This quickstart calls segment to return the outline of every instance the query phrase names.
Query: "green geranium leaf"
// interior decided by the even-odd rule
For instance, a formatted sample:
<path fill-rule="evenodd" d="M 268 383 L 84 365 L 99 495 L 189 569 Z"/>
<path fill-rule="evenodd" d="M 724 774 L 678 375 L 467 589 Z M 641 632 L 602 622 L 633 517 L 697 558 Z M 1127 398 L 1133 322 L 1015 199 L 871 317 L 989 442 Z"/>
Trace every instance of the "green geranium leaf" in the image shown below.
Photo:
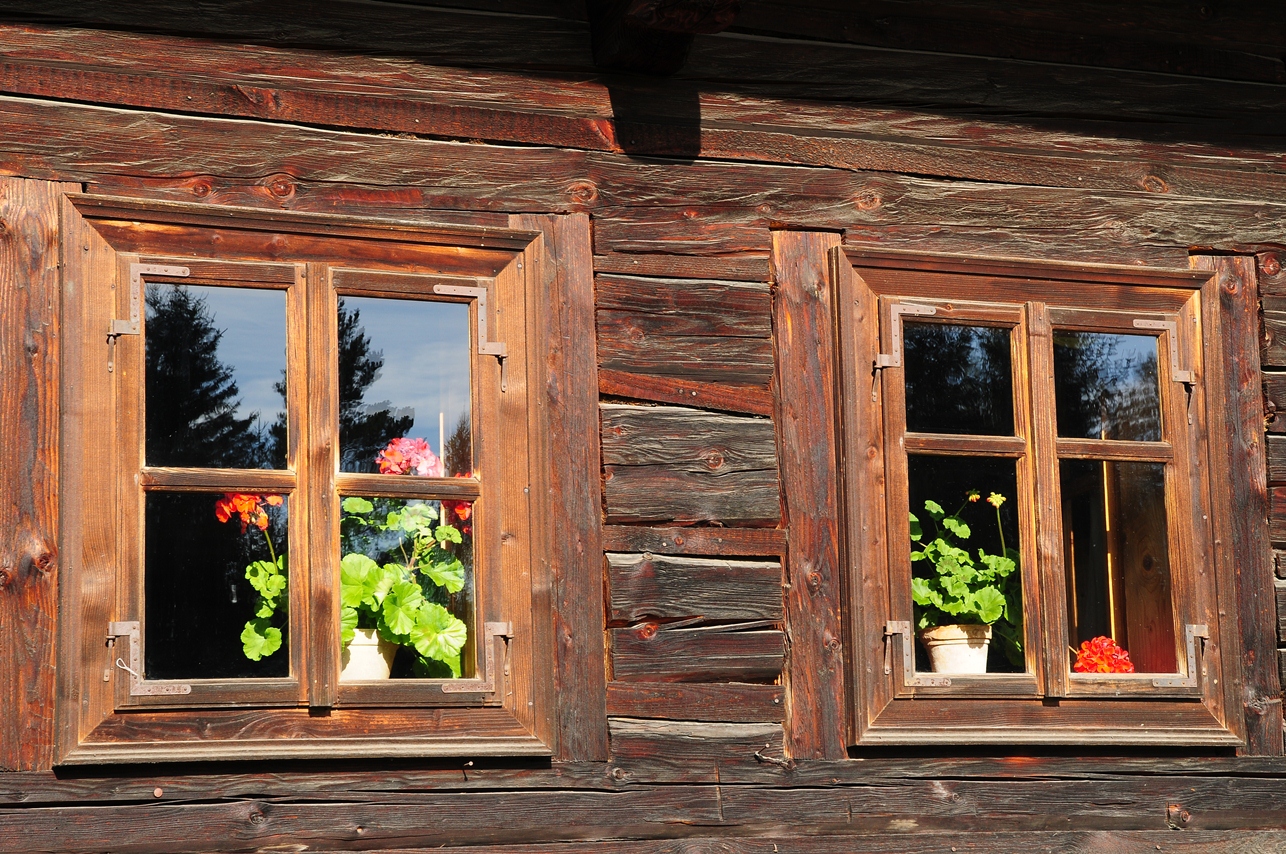
<path fill-rule="evenodd" d="M 359 497 L 346 497 L 341 504 L 342 510 L 347 513 L 356 514 L 368 514 L 374 510 L 374 505 L 369 500 Z"/>
<path fill-rule="evenodd" d="M 341 646 L 346 646 L 353 640 L 358 623 L 358 613 L 356 607 L 346 606 L 341 607 L 341 619 L 340 623 L 341 631 Z"/>
<path fill-rule="evenodd" d="M 443 607 L 435 603 L 425 603 L 419 612 L 410 633 L 412 644 L 421 655 L 447 664 L 455 676 L 460 676 L 459 655 L 467 640 L 467 626 Z"/>
<path fill-rule="evenodd" d="M 434 537 L 438 543 L 445 545 L 448 542 L 459 544 L 463 542 L 463 538 L 461 532 L 453 526 L 449 525 L 439 525 L 434 532 Z"/>
<path fill-rule="evenodd" d="M 422 570 L 433 583 L 453 594 L 460 592 L 463 588 L 465 580 L 465 568 L 459 559 L 453 559 L 446 562 L 426 564 L 421 567 Z"/>
<path fill-rule="evenodd" d="M 383 574 L 381 568 L 371 558 L 359 553 L 350 553 L 343 557 L 340 564 L 341 574 L 341 605 L 348 607 L 356 607 L 363 604 L 370 606 L 376 605 L 375 592 Z"/>
<path fill-rule="evenodd" d="M 928 580 L 921 578 L 913 578 L 911 586 L 913 600 L 917 605 L 928 606 L 936 604 L 933 600 L 934 593 Z"/>
<path fill-rule="evenodd" d="M 384 623 L 391 632 L 400 635 L 407 635 L 416 624 L 418 612 L 425 603 L 423 593 L 418 585 L 409 581 L 398 581 L 392 585 L 383 601 L 382 614 Z"/>
<path fill-rule="evenodd" d="M 945 514 L 943 508 L 937 503 L 931 500 L 926 500 L 924 504 L 926 511 L 928 511 L 932 519 L 936 521 L 941 520 Z"/>
<path fill-rule="evenodd" d="M 282 634 L 280 629 L 270 625 L 265 619 L 256 619 L 247 622 L 240 638 L 243 643 L 243 651 L 247 658 L 253 661 L 257 661 L 276 652 L 282 646 Z"/>
<path fill-rule="evenodd" d="M 920 542 L 923 537 L 923 533 L 921 524 L 916 516 L 912 513 L 908 513 L 910 528 L 910 539 L 915 542 Z"/>
<path fill-rule="evenodd" d="M 438 513 L 427 503 L 407 505 L 394 524 L 394 514 L 390 514 L 389 528 L 401 530 L 416 536 L 432 536 Z"/>
<path fill-rule="evenodd" d="M 971 531 L 968 525 L 955 516 L 947 516 L 941 519 L 942 525 L 949 531 L 956 536 L 962 539 L 967 539 L 971 536 Z"/>
<path fill-rule="evenodd" d="M 1002 616 L 1005 606 L 1005 597 L 997 588 L 988 586 L 981 589 L 974 594 L 974 606 L 981 621 L 986 624 L 994 623 Z"/>

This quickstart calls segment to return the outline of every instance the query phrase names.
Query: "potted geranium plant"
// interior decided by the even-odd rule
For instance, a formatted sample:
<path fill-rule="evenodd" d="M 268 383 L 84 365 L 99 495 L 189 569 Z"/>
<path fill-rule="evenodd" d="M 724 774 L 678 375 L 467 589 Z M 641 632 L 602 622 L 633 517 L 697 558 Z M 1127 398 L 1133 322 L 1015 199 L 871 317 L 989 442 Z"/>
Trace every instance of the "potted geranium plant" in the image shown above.
<path fill-rule="evenodd" d="M 462 526 L 446 524 L 433 504 L 413 500 L 349 496 L 342 500 L 341 533 L 344 552 L 340 561 L 342 681 L 389 678 L 396 651 L 403 646 L 414 652 L 412 667 L 416 676 L 461 676 L 461 653 L 468 639 L 468 626 L 448 609 L 450 597 L 464 589 L 467 568 L 452 547 L 462 545 L 470 532 L 471 504 L 442 500 L 443 515 L 450 513 Z M 266 507 L 282 504 L 280 495 L 228 494 L 216 503 L 216 517 L 225 522 L 239 516 L 244 534 L 252 524 L 267 537 L 271 560 L 251 562 L 245 573 L 258 595 L 253 618 L 246 625 L 241 637 L 246 658 L 257 661 L 278 651 L 283 641 L 282 619 L 288 594 L 286 558 L 272 551 Z M 442 465 L 423 439 L 395 438 L 376 459 L 382 473 L 441 477 Z"/>
<path fill-rule="evenodd" d="M 993 492 L 986 500 L 995 510 L 1000 539 L 1000 554 L 990 554 L 978 547 L 976 560 L 962 544 L 970 538 L 973 531 L 959 515 L 967 504 L 979 501 L 982 493 L 970 489 L 960 509 L 948 515 L 938 503 L 928 499 L 923 504 L 934 530 L 930 539 L 916 514 L 910 514 L 912 597 L 916 607 L 916 626 L 934 672 L 987 673 L 987 656 L 993 634 L 1000 639 L 1007 657 L 1016 665 L 1022 664 L 1021 623 L 1021 591 L 1018 551 L 1006 547 L 999 511 L 1006 497 Z"/>

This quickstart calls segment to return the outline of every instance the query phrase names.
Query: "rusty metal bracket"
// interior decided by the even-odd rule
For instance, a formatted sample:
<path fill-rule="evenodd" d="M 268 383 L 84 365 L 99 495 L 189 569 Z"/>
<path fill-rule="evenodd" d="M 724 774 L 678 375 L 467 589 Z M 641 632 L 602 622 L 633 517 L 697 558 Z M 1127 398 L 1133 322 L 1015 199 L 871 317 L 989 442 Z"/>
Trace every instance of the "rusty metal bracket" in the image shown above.
<path fill-rule="evenodd" d="M 498 685 L 495 649 L 498 641 L 505 643 L 506 652 L 504 658 L 503 672 L 506 677 L 509 673 L 509 661 L 507 653 L 508 642 L 513 636 L 512 624 L 508 622 L 486 622 L 484 629 L 484 676 L 480 679 L 446 681 L 441 684 L 442 693 L 495 693 Z"/>
<path fill-rule="evenodd" d="M 185 695 L 190 694 L 192 689 L 189 684 L 174 682 L 149 682 L 144 679 L 141 657 L 141 627 L 139 621 L 110 622 L 107 643 L 109 647 L 114 647 L 116 640 L 122 637 L 128 638 L 128 663 L 120 657 L 115 658 L 115 667 L 129 674 L 130 678 L 129 687 L 129 696 Z"/>
<path fill-rule="evenodd" d="M 890 646 L 893 637 L 901 636 L 901 647 L 903 679 L 905 687 L 950 687 L 951 681 L 950 677 L 922 675 L 916 672 L 913 639 L 910 621 L 889 620 L 886 624 L 884 635 L 886 651 L 885 675 L 892 675 L 892 657 Z"/>
<path fill-rule="evenodd" d="M 1200 671 L 1197 658 L 1196 638 L 1200 638 L 1204 641 L 1209 639 L 1208 626 L 1204 624 L 1185 624 L 1185 638 L 1187 665 L 1185 675 L 1156 678 L 1152 680 L 1153 687 L 1164 688 L 1194 688 L 1198 686 L 1200 681 Z M 1201 649 L 1204 653 L 1204 642 Z"/>
<path fill-rule="evenodd" d="M 902 303 L 895 303 L 889 306 L 890 322 L 890 354 L 878 353 L 874 365 L 875 370 L 893 367 L 901 367 L 903 363 L 903 344 L 902 315 L 923 316 L 931 316 L 936 314 L 936 307 Z"/>
<path fill-rule="evenodd" d="M 1190 387 L 1195 381 L 1195 376 L 1193 370 L 1184 370 L 1179 367 L 1179 358 L 1177 328 L 1177 321 L 1167 320 L 1134 319 L 1133 324 L 1134 328 L 1153 330 L 1166 331 L 1168 335 L 1172 380 Z"/>
<path fill-rule="evenodd" d="M 144 276 L 158 276 L 176 278 L 185 278 L 190 276 L 190 267 L 134 263 L 129 266 L 129 305 L 130 311 L 128 320 L 113 319 L 109 336 L 130 335 L 139 335 L 141 330 L 140 324 L 143 298 Z"/>

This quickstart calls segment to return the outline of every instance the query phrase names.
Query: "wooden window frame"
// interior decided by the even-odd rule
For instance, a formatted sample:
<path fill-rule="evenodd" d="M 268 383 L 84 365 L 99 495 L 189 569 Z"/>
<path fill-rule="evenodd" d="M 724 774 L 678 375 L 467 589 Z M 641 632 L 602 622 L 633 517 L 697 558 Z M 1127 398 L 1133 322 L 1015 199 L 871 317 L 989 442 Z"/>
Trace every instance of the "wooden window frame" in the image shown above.
<path fill-rule="evenodd" d="M 1245 743 L 1241 716 L 1226 713 L 1236 707 L 1236 660 L 1220 654 L 1221 638 L 1237 643 L 1236 604 L 1226 562 L 1215 560 L 1214 539 L 1230 509 L 1214 499 L 1210 486 L 1226 468 L 1227 451 L 1221 431 L 1206 429 L 1224 397 L 1218 385 L 1220 349 L 1218 288 L 1211 273 L 835 248 L 830 251 L 830 274 L 836 288 L 837 427 L 840 438 L 844 538 L 849 570 L 847 627 L 852 647 L 849 744 L 1107 744 L 1237 746 Z M 908 571 L 895 555 L 894 544 L 906 542 L 906 451 L 962 452 L 972 446 L 1020 461 L 1018 511 L 1023 537 L 1024 589 L 1027 674 L 951 677 L 948 687 L 905 671 L 903 644 L 915 637 L 889 633 L 891 622 L 912 619 Z M 1067 652 L 1045 640 L 1067 637 L 1056 460 L 1079 453 L 1110 454 L 1124 459 L 1154 457 L 1167 463 L 1167 506 L 1173 570 L 1178 670 L 1196 685 L 1153 684 L 1157 675 L 1095 677 L 1069 673 Z M 901 366 L 874 367 L 881 354 L 893 356 L 889 304 L 899 301 L 935 307 L 934 323 L 957 318 L 1014 328 L 1015 438 L 985 439 L 904 433 Z M 1178 352 L 1194 375 L 1190 398 L 1169 372 L 1169 330 L 1128 330 L 1159 336 L 1165 444 L 1056 438 L 1052 393 L 1052 373 L 1047 344 L 1053 328 L 1112 329 L 1133 317 L 1176 322 Z M 1209 637 L 1197 641 L 1196 673 L 1188 674 L 1183 626 L 1203 624 Z"/>
<path fill-rule="evenodd" d="M 61 499 L 64 516 L 57 716 L 59 764 L 263 758 L 549 755 L 558 749 L 554 671 L 582 665 L 553 643 L 552 546 L 545 521 L 559 461 L 575 452 L 551 440 L 549 408 L 542 401 L 551 346 L 543 291 L 560 258 L 542 230 L 465 227 L 68 194 L 63 198 L 64 332 Z M 290 529 L 292 590 L 308 591 L 291 597 L 291 677 L 283 679 L 138 681 L 115 663 L 130 656 L 129 622 L 141 621 L 142 494 L 179 488 L 216 493 L 233 490 L 291 494 Z M 132 264 L 190 267 L 187 279 L 144 272 L 157 281 L 235 284 L 287 290 L 290 439 L 286 470 L 190 470 L 146 467 L 142 454 L 142 337 L 105 337 L 113 321 L 128 316 Z M 433 284 L 480 286 L 490 295 L 489 337 L 507 342 L 504 364 L 472 347 L 474 425 L 475 458 L 483 479 L 414 479 L 338 472 L 334 372 L 300 367 L 334 352 L 336 295 L 442 299 Z M 479 596 L 469 648 L 475 679 L 395 680 L 386 685 L 339 683 L 338 497 L 349 494 L 476 498 L 475 545 Z M 188 686 L 186 693 L 131 695 L 130 682 L 153 688 Z M 330 389 L 299 388 L 299 376 L 329 377 Z M 470 330 L 477 329 L 477 300 L 470 300 Z M 572 255 L 588 247 L 563 246 Z"/>

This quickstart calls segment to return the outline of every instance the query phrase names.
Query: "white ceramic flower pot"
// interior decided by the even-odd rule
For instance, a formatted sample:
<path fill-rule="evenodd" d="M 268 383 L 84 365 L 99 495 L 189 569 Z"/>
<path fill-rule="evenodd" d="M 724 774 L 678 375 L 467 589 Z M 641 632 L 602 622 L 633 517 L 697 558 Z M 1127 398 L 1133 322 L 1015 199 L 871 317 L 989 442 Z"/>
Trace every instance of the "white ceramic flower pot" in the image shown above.
<path fill-rule="evenodd" d="M 392 664 L 397 651 L 397 645 L 386 641 L 378 636 L 377 629 L 355 629 L 355 635 L 351 643 L 342 650 L 340 682 L 357 681 L 382 680 L 390 678 Z"/>
<path fill-rule="evenodd" d="M 960 625 L 952 624 L 924 630 L 918 635 L 928 654 L 932 670 L 938 673 L 971 674 L 983 674 L 987 672 L 987 659 L 992 630 L 991 625 Z"/>

